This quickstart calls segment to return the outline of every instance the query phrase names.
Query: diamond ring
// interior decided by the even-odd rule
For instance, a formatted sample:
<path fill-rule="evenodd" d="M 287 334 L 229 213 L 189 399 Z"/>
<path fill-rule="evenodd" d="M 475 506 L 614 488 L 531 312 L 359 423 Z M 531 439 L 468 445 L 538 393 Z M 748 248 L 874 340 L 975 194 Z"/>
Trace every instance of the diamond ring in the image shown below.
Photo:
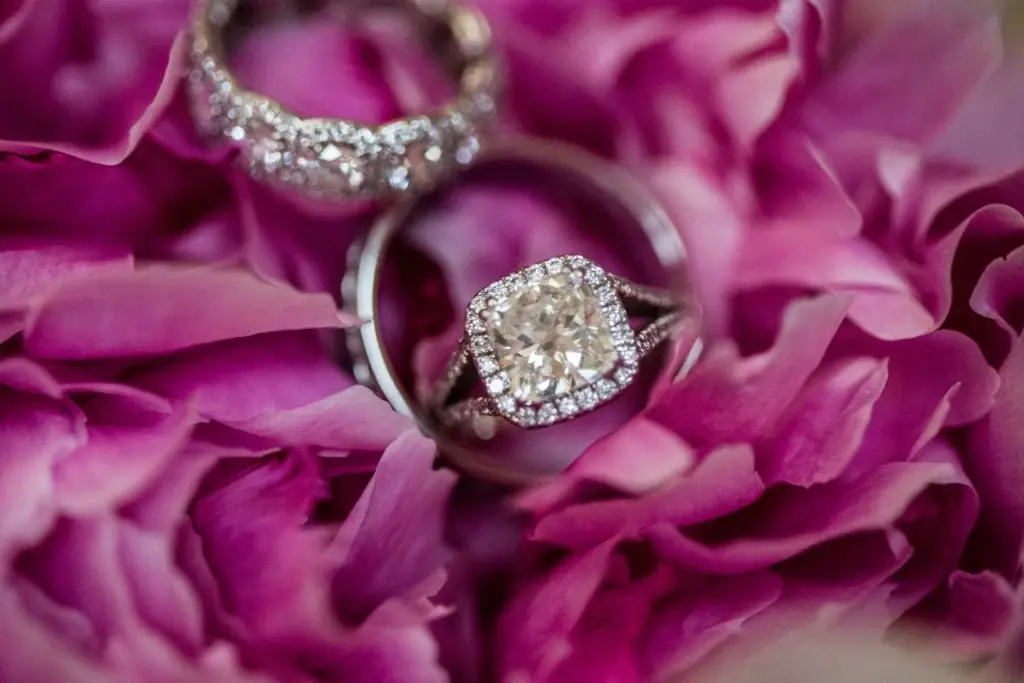
<path fill-rule="evenodd" d="M 660 378 L 673 379 L 688 371 L 699 358 L 703 347 L 700 310 L 690 283 L 688 257 L 679 230 L 650 190 L 622 169 L 575 147 L 551 141 L 514 138 L 493 140 L 472 170 L 430 196 L 400 202 L 379 216 L 363 239 L 353 245 L 341 291 L 344 306 L 368 322 L 347 332 L 346 342 L 356 380 L 380 393 L 400 413 L 410 416 L 438 443 L 440 453 L 451 466 L 475 477 L 508 485 L 538 484 L 562 468 L 544 460 L 516 460 L 518 438 L 531 439 L 537 428 L 565 422 L 608 403 L 627 388 L 655 378 L 639 371 L 656 360 L 643 358 L 659 350 Z M 413 239 L 420 219 L 430 226 L 442 204 L 458 213 L 458 202 L 446 203 L 469 186 L 490 187 L 492 182 L 523 180 L 548 194 L 558 187 L 556 205 L 561 198 L 599 220 L 592 228 L 607 239 L 609 247 L 622 244 L 622 267 L 644 275 L 646 285 L 606 271 L 594 261 L 577 255 L 551 258 L 497 280 L 463 303 L 467 312 L 463 335 L 440 379 L 415 375 L 412 353 L 398 353 L 422 340 L 409 337 L 415 327 L 380 296 L 395 286 L 405 239 Z M 483 449 L 478 438 L 495 437 Z M 500 425 L 528 427 L 499 430 Z"/>
<path fill-rule="evenodd" d="M 429 190 L 454 172 L 470 164 L 481 150 L 481 136 L 496 113 L 496 100 L 501 81 L 498 61 L 493 51 L 489 26 L 482 14 L 449 0 L 401 0 L 400 4 L 411 11 L 428 36 L 439 36 L 443 42 L 439 54 L 451 55 L 450 71 L 457 74 L 457 94 L 452 101 L 438 110 L 374 126 L 344 119 L 302 118 L 268 97 L 242 88 L 227 66 L 224 36 L 238 8 L 238 0 L 198 0 L 192 22 L 189 91 L 191 111 L 198 127 L 213 139 L 240 148 L 239 161 L 253 178 L 285 191 L 330 202 L 383 199 Z"/>
<path fill-rule="evenodd" d="M 441 422 L 449 426 L 470 425 L 481 416 L 496 416 L 523 428 L 543 427 L 576 418 L 611 400 L 634 381 L 640 359 L 666 338 L 683 313 L 676 298 L 667 290 L 639 285 L 612 274 L 582 256 L 555 257 L 513 273 L 485 288 L 473 298 L 467 310 L 465 332 L 439 384 L 433 403 Z M 456 390 L 466 373 L 473 371 L 482 382 L 486 395 L 458 399 Z M 645 319 L 642 327 L 631 326 L 630 320 Z"/>

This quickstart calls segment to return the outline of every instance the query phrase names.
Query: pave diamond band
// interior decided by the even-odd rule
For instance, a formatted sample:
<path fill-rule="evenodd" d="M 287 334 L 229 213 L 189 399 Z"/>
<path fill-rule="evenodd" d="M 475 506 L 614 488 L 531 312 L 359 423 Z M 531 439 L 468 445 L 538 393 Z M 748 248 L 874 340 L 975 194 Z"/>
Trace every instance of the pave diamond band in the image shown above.
<path fill-rule="evenodd" d="M 197 125 L 206 135 L 240 149 L 239 161 L 253 178 L 278 188 L 325 201 L 337 202 L 361 199 L 383 199 L 431 189 L 461 167 L 471 164 L 481 150 L 481 137 L 495 115 L 500 75 L 486 20 L 479 13 L 448 0 L 400 0 L 431 32 L 446 35 L 459 85 L 455 99 L 439 110 L 374 126 L 340 119 L 302 118 L 268 97 L 242 88 L 228 68 L 223 37 L 237 7 L 237 0 L 198 0 L 192 22 L 191 69 L 189 77 L 190 106 Z"/>
<path fill-rule="evenodd" d="M 666 338 L 682 312 L 669 291 L 637 285 L 607 272 L 583 256 L 563 256 L 530 266 L 490 285 L 475 296 L 467 309 L 465 333 L 437 388 L 432 406 L 443 425 L 471 427 L 479 416 L 498 416 L 522 428 L 543 427 L 573 419 L 610 401 L 633 382 L 641 358 Z M 454 395 L 464 375 L 474 369 L 483 386 L 485 395 L 460 398 Z M 635 329 L 629 321 L 641 317 L 648 320 L 644 326 Z"/>

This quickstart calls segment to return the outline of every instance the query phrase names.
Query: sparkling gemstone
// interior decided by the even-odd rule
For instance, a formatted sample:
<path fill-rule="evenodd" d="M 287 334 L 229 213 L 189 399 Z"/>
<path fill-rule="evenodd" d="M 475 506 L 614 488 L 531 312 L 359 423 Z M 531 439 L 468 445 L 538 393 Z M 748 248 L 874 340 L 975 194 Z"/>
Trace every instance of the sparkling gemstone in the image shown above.
<path fill-rule="evenodd" d="M 511 295 L 497 307 L 497 319 L 488 331 L 499 365 L 508 375 L 510 392 L 520 401 L 537 403 L 568 394 L 601 379 L 615 366 L 618 355 L 594 289 L 586 282 L 573 282 L 568 273 L 558 273 L 546 277 L 537 284 L 526 286 Z"/>

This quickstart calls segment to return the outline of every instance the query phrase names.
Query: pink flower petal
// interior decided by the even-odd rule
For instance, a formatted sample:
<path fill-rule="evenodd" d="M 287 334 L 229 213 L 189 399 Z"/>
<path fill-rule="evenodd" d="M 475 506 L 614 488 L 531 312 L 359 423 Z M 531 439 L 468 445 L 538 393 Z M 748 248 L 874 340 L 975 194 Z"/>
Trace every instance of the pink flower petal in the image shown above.
<path fill-rule="evenodd" d="M 356 621 L 362 620 L 387 599 L 395 597 L 411 600 L 432 595 L 416 595 L 426 582 L 443 568 L 447 553 L 443 540 L 445 512 L 455 476 L 452 472 L 432 469 L 437 452 L 434 443 L 415 432 L 407 432 L 385 451 L 370 482 L 349 518 L 340 531 L 336 549 L 341 555 L 341 563 L 332 580 L 334 600 L 340 611 Z"/>
<path fill-rule="evenodd" d="M 770 430 L 787 408 L 820 361 L 845 315 L 848 303 L 839 297 L 825 296 L 812 300 L 801 301 L 792 305 L 787 312 L 775 346 L 764 354 L 741 360 L 725 352 L 712 349 L 707 358 L 673 389 L 667 390 L 648 412 L 650 418 L 661 422 L 694 445 L 752 440 Z"/>
<path fill-rule="evenodd" d="M 603 579 L 615 542 L 610 541 L 566 562 L 542 580 L 517 594 L 502 616 L 499 625 L 499 636 L 503 645 L 497 666 L 502 680 L 527 680 L 542 683 L 572 652 L 570 635 Z"/>
<path fill-rule="evenodd" d="M 747 446 L 724 446 L 708 455 L 696 469 L 677 480 L 639 498 L 589 502 L 573 505 L 542 517 L 533 530 L 531 538 L 569 548 L 583 549 L 616 537 L 630 538 L 643 535 L 648 528 L 661 524 L 680 526 L 696 525 L 737 511 L 752 503 L 762 494 L 764 487 L 754 469 L 754 455 Z"/>
<path fill-rule="evenodd" d="M 0 42 L 0 61 L 8 78 L 0 96 L 0 146 L 16 151 L 34 148 L 65 152 L 93 162 L 115 164 L 127 157 L 148 127 L 170 99 L 176 89 L 188 3 L 172 0 L 137 7 L 124 3 L 37 0 L 25 5 L 25 14 L 7 40 Z"/>
<path fill-rule="evenodd" d="M 85 443 L 56 464 L 53 475 L 56 495 L 63 513 L 75 515 L 87 515 L 109 510 L 132 499 L 145 486 L 161 473 L 169 460 L 177 455 L 189 436 L 194 418 L 191 410 L 184 409 L 155 424 L 144 426 L 116 424 L 89 424 Z"/>
<path fill-rule="evenodd" d="M 972 3 L 955 0 L 941 0 L 913 6 L 896 21 L 890 22 L 871 34 L 846 61 L 841 68 L 814 96 L 805 111 L 805 120 L 815 130 L 834 138 L 839 130 L 873 131 L 888 137 L 923 143 L 940 131 L 1000 57 L 1000 41 L 997 20 L 984 3 Z"/>
<path fill-rule="evenodd" d="M 166 265 L 146 267 L 126 274 L 97 274 L 80 280 L 72 287 L 60 288 L 38 304 L 31 313 L 25 340 L 26 348 L 37 357 L 79 359 L 164 353 L 215 341 L 274 331 L 316 328 L 335 328 L 354 323 L 352 319 L 338 314 L 330 297 L 326 295 L 303 294 L 282 286 L 262 281 L 242 271 Z"/>
<path fill-rule="evenodd" d="M 313 333 L 286 332 L 260 335 L 204 345 L 146 365 L 141 371 L 127 376 L 131 384 L 180 402 L 194 399 L 198 413 L 207 418 L 227 423 L 242 422 L 280 411 L 302 407 L 349 388 L 354 384 L 328 357 L 328 352 Z"/>
<path fill-rule="evenodd" d="M 782 583 L 778 577 L 768 572 L 759 572 L 724 579 L 698 580 L 689 585 L 685 584 L 678 594 L 664 598 L 651 618 L 642 655 L 648 669 L 656 672 L 659 677 L 672 676 L 674 672 L 682 672 L 691 667 L 696 661 L 739 633 L 747 621 L 777 601 L 782 593 Z"/>
<path fill-rule="evenodd" d="M 16 240 L 0 241 L 0 308 L 12 308 L 27 305 L 34 297 L 45 295 L 66 281 L 80 275 L 101 272 L 125 272 L 131 269 L 132 259 L 128 252 L 120 248 L 95 245 Z"/>
<path fill-rule="evenodd" d="M 885 363 L 869 359 L 855 359 L 836 368 L 828 368 L 818 377 L 813 379 L 797 399 L 777 430 L 759 446 L 759 469 L 769 483 L 785 482 L 805 487 L 834 480 L 841 474 L 856 452 L 871 418 L 875 403 L 881 395 L 888 376 Z"/>
<path fill-rule="evenodd" d="M 672 526 L 665 524 L 650 528 L 646 534 L 661 556 L 685 570 L 716 574 L 734 574 L 763 568 L 790 558 L 824 542 L 863 532 L 886 529 L 895 523 L 913 501 L 931 486 L 954 487 L 970 492 L 956 511 L 960 520 L 973 520 L 976 514 L 977 499 L 965 485 L 963 477 L 953 466 L 943 463 L 901 463 L 880 467 L 856 482 L 820 486 L 787 496 L 777 509 L 768 508 L 754 520 L 742 538 L 715 545 L 707 545 L 682 535 Z"/>

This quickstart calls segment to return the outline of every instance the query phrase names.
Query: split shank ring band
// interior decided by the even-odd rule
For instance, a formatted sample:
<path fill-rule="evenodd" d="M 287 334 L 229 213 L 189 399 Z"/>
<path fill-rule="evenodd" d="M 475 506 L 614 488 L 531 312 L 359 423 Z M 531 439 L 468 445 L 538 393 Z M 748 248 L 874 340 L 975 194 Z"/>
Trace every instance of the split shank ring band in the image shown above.
<path fill-rule="evenodd" d="M 349 332 L 349 348 L 357 381 L 377 389 L 399 412 L 416 417 L 428 433 L 445 441 L 447 454 L 466 468 L 498 480 L 515 481 L 517 473 L 505 471 L 500 463 L 480 464 L 480 455 L 442 435 L 455 429 L 484 434 L 473 423 L 494 423 L 496 418 L 523 428 L 540 428 L 576 418 L 613 399 L 635 380 L 641 359 L 674 332 L 677 322 L 685 321 L 685 327 L 699 328 L 700 313 L 689 283 L 687 255 L 679 231 L 655 197 L 642 184 L 620 168 L 568 145 L 524 139 L 494 141 L 480 161 L 481 167 L 494 163 L 524 165 L 558 173 L 598 196 L 610 215 L 618 212 L 639 230 L 627 238 L 637 255 L 648 253 L 647 262 L 661 272 L 654 277 L 667 288 L 638 284 L 603 269 L 600 265 L 577 254 L 552 258 L 513 273 L 484 288 L 468 303 L 464 334 L 432 396 L 415 398 L 396 374 L 379 320 L 378 301 L 383 268 L 392 241 L 413 219 L 420 201 L 405 201 L 380 217 L 362 242 L 354 246 L 342 298 L 368 323 Z M 681 364 L 671 372 L 686 370 Z"/>
<path fill-rule="evenodd" d="M 374 126 L 350 120 L 299 117 L 266 95 L 244 90 L 228 68 L 225 35 L 238 8 L 239 0 L 198 0 L 192 20 L 189 89 L 191 111 L 198 127 L 210 137 L 240 149 L 239 161 L 252 177 L 284 191 L 328 202 L 386 199 L 430 189 L 461 168 L 471 163 L 481 149 L 481 137 L 496 113 L 496 102 L 501 78 L 487 20 L 479 13 L 451 0 L 393 0 L 389 3 L 369 3 L 352 0 L 354 4 L 397 5 L 437 43 L 437 51 L 457 81 L 457 92 L 453 100 L 439 109 Z"/>

